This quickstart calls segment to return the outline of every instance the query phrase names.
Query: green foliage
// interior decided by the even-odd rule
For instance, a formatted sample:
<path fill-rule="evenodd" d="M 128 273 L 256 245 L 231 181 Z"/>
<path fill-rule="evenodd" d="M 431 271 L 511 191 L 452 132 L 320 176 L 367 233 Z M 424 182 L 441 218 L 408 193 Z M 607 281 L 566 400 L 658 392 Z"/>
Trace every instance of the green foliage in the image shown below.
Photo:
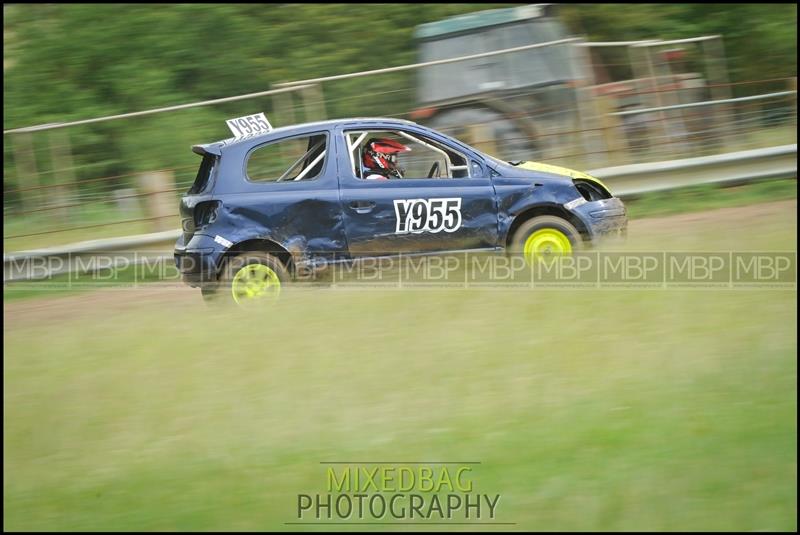
<path fill-rule="evenodd" d="M 44 123 L 76 120 L 266 90 L 276 83 L 386 67 L 416 61 L 416 49 L 412 34 L 417 25 L 464 13 L 507 6 L 512 4 L 405 4 L 344 4 L 168 4 L 164 5 L 108 4 L 48 4 L 4 6 L 4 129 Z M 796 5 L 722 4 L 674 4 L 640 5 L 591 4 L 562 6 L 562 17 L 573 33 L 586 35 L 593 40 L 676 38 L 718 33 L 724 36 L 732 80 L 775 78 L 796 75 Z M 260 110 L 276 115 L 271 97 L 146 117 L 85 125 L 68 129 L 79 179 L 118 175 L 148 169 L 192 165 L 196 159 L 188 149 L 191 144 L 227 137 L 224 118 Z M 328 116 L 405 114 L 415 106 L 414 72 L 402 71 L 365 80 L 351 79 L 324 85 Z M 34 135 L 39 170 L 49 170 L 47 133 Z M 4 165 L 4 183 L 16 180 L 12 161 Z M 603 54 L 620 54 L 610 49 Z"/>
<path fill-rule="evenodd" d="M 56 5 L 4 6 L 4 129 L 44 123 L 77 120 L 267 90 L 275 83 L 378 68 L 415 61 L 412 33 L 416 25 L 462 13 L 499 6 L 487 4 L 436 5 L 401 4 L 372 6 L 350 5 L 187 5 Z M 117 175 L 150 169 L 191 165 L 197 158 L 187 149 L 193 144 L 228 137 L 224 119 L 258 110 L 272 112 L 272 100 L 265 98 L 138 118 L 92 124 L 69 129 L 70 139 L 77 162 L 77 179 Z M 354 80 L 326 88 L 329 116 L 363 115 L 366 106 L 378 113 L 406 113 L 412 106 L 413 91 L 396 91 L 413 83 L 407 72 L 384 76 L 365 94 L 362 81 Z M 36 134 L 38 170 L 49 169 L 47 134 Z M 12 161 L 8 158 L 4 170 L 4 184 L 16 179 Z M 80 164 L 105 162 L 85 169 Z"/>
<path fill-rule="evenodd" d="M 562 18 L 574 33 L 587 36 L 590 41 L 616 41 L 654 39 L 678 39 L 708 35 L 719 35 L 723 37 L 728 72 L 732 82 L 761 80 L 797 76 L 797 4 L 735 4 L 693 3 L 688 4 L 569 4 L 562 7 Z M 627 51 L 619 47 L 597 50 L 598 55 L 618 73 L 626 69 Z M 778 83 L 777 88 L 786 89 L 785 84 Z"/>

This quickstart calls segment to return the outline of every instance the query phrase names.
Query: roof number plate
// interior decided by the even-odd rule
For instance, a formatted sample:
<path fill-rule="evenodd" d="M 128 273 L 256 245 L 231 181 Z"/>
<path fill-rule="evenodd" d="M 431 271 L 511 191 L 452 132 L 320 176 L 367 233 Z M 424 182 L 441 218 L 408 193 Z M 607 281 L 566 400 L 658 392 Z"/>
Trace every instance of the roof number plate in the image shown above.
<path fill-rule="evenodd" d="M 269 132 L 273 129 L 263 112 L 261 113 L 227 120 L 226 123 L 236 139 L 262 134 Z"/>

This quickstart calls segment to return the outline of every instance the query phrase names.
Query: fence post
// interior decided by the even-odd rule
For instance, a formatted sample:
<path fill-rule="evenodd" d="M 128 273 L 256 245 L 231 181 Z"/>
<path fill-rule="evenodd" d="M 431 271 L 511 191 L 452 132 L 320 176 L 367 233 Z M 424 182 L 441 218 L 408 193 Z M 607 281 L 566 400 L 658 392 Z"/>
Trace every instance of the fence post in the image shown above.
<path fill-rule="evenodd" d="M 113 196 L 118 210 L 123 219 L 131 219 L 140 216 L 139 201 L 138 202 L 137 191 L 133 188 L 123 188 L 114 191 Z"/>
<path fill-rule="evenodd" d="M 273 95 L 273 112 L 274 120 L 272 122 L 273 127 L 280 127 L 292 125 L 297 123 L 295 113 L 293 91 L 286 91 L 288 92 L 277 93 Z"/>
<path fill-rule="evenodd" d="M 26 132 L 15 134 L 13 145 L 15 166 L 17 178 L 17 186 L 22 209 L 26 210 L 35 204 L 30 199 L 26 190 L 37 187 L 39 185 L 35 154 L 33 146 L 31 134 Z M 34 196 L 38 190 L 30 190 Z"/>
<path fill-rule="evenodd" d="M 325 120 L 326 116 L 325 104 L 320 83 L 316 83 L 307 88 L 301 90 L 301 94 L 303 102 L 306 122 Z"/>
<path fill-rule="evenodd" d="M 653 59 L 653 47 L 649 46 L 643 46 L 644 54 L 646 58 L 647 66 L 651 81 L 651 87 L 655 94 L 655 102 L 657 107 L 664 107 L 663 99 L 661 94 L 662 90 L 661 84 L 655 70 Z M 668 118 L 663 109 L 657 112 L 659 119 L 658 123 L 662 136 L 662 143 L 669 144 L 671 137 Z"/>
<path fill-rule="evenodd" d="M 174 222 L 168 217 L 175 214 L 175 196 L 173 191 L 166 191 L 174 188 L 174 177 L 172 171 L 154 171 L 140 175 L 140 183 L 144 194 L 145 192 L 146 217 L 153 218 L 151 226 L 155 231 L 168 230 L 172 227 Z"/>
<path fill-rule="evenodd" d="M 574 130 L 579 131 L 579 144 L 583 154 L 583 164 L 588 168 L 596 167 L 599 159 L 594 148 L 596 144 L 592 140 L 593 133 L 592 129 L 597 127 L 598 122 L 592 108 L 593 89 L 597 84 L 589 48 L 575 45 L 570 45 L 576 53 L 576 61 L 582 71 L 583 76 L 580 80 L 580 84 L 575 88 L 576 108 L 577 112 Z M 579 43 L 585 43 L 587 39 L 583 38 Z"/>
<path fill-rule="evenodd" d="M 484 153 L 497 157 L 498 155 L 496 148 L 495 141 L 486 124 L 475 124 L 468 127 L 469 135 L 473 141 L 473 145 Z"/>
<path fill-rule="evenodd" d="M 711 100 L 725 100 L 733 97 L 732 88 L 729 82 L 725 57 L 724 47 L 721 36 L 703 41 L 700 46 L 704 57 L 705 72 L 707 76 L 708 95 Z M 712 151 L 722 147 L 724 151 L 726 128 L 726 107 L 711 106 L 708 114 L 709 124 L 707 128 L 711 133 L 712 139 L 709 145 Z M 735 126 L 735 117 L 733 122 Z"/>
<path fill-rule="evenodd" d="M 708 39 L 702 42 L 701 49 L 705 56 L 705 64 L 709 82 L 711 86 L 710 91 L 712 100 L 720 100 L 729 99 L 733 97 L 727 74 L 727 70 L 724 47 L 721 35 L 714 39 Z"/>
<path fill-rule="evenodd" d="M 53 172 L 53 180 L 59 185 L 55 187 L 53 193 L 56 198 L 56 203 L 62 207 L 55 210 L 57 216 L 62 222 L 66 222 L 68 215 L 68 209 L 63 206 L 69 204 L 69 195 L 74 189 L 74 169 L 71 152 L 71 147 L 68 133 L 61 129 L 54 129 L 49 131 L 48 141 L 49 141 L 51 153 L 51 164 Z"/>
<path fill-rule="evenodd" d="M 621 164 L 624 158 L 623 149 L 620 132 L 622 130 L 618 119 L 610 114 L 615 111 L 612 100 L 607 96 L 596 96 L 594 100 L 596 112 L 599 122 L 599 126 L 602 138 L 604 142 L 606 162 L 611 165 L 617 165 Z"/>

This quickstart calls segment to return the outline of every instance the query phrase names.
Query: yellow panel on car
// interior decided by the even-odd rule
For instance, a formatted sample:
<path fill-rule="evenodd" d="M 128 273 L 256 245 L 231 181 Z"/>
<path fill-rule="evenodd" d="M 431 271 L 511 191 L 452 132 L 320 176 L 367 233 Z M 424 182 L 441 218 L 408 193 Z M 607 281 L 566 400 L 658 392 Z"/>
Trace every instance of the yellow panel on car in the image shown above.
<path fill-rule="evenodd" d="M 563 175 L 576 179 L 584 179 L 592 181 L 600 185 L 608 191 L 610 191 L 609 188 L 598 179 L 587 174 L 579 171 L 559 166 L 531 161 L 525 161 L 515 166 L 523 169 Z"/>

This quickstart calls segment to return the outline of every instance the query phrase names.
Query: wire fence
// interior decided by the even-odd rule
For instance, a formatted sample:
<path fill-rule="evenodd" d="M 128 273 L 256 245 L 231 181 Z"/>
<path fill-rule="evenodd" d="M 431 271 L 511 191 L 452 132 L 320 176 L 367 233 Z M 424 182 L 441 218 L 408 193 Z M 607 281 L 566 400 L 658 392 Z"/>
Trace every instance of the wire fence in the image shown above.
<path fill-rule="evenodd" d="M 275 127 L 314 120 L 360 116 L 378 116 L 410 119 L 458 138 L 489 154 L 508 160 L 534 160 L 582 169 L 667 160 L 796 143 L 796 77 L 730 82 L 719 71 L 719 57 L 701 72 L 680 70 L 658 50 L 681 43 L 656 41 L 617 43 L 588 43 L 578 38 L 358 73 L 279 84 L 267 91 L 124 114 L 4 130 L 4 250 L 11 251 L 83 239 L 179 228 L 178 199 L 191 186 L 200 160 L 189 149 L 191 145 L 230 137 L 223 119 L 264 111 Z M 630 51 L 628 65 L 637 78 L 618 80 L 603 78 L 596 73 L 616 64 L 599 62 L 587 50 L 613 46 Z M 570 61 L 569 77 L 536 84 L 547 65 L 551 61 Z M 686 42 L 705 47 L 719 40 L 715 35 Z M 446 98 L 435 98 L 433 88 L 450 83 Z"/>

